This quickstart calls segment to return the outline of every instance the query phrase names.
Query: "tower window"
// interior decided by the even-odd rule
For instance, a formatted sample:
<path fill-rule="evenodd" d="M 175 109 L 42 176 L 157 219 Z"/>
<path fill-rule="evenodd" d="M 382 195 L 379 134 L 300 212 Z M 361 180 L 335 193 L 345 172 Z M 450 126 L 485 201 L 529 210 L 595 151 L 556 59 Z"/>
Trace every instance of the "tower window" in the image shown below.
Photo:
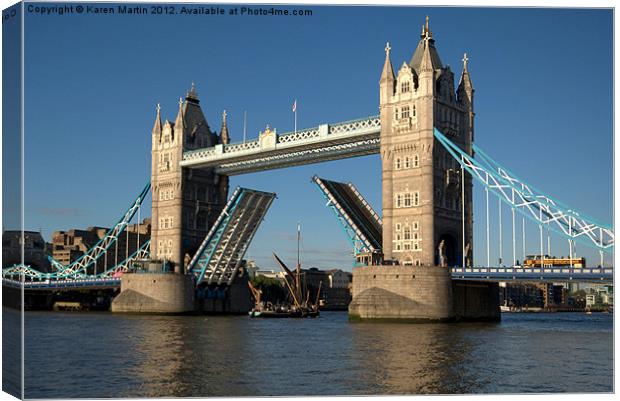
<path fill-rule="evenodd" d="M 402 93 L 406 93 L 410 91 L 410 83 L 407 81 L 406 81 L 401 84 L 401 91 Z"/>
<path fill-rule="evenodd" d="M 406 157 L 405 158 L 405 168 L 408 169 L 411 167 L 411 160 L 409 156 L 408 156 Z"/>
<path fill-rule="evenodd" d="M 414 221 L 413 224 L 413 230 L 419 230 L 419 223 L 418 221 Z"/>
<path fill-rule="evenodd" d="M 404 233 L 404 240 L 410 240 L 411 238 L 411 229 L 407 226 L 406 226 L 403 231 Z"/>
<path fill-rule="evenodd" d="M 415 206 L 419 206 L 419 200 L 420 202 L 419 195 L 419 191 L 415 191 L 413 194 L 413 205 Z"/>
<path fill-rule="evenodd" d="M 411 207 L 411 193 L 408 192 L 404 194 L 404 207 Z"/>
<path fill-rule="evenodd" d="M 395 206 L 396 208 L 400 208 L 402 204 L 402 195 L 400 194 L 398 194 L 396 195 L 395 204 L 396 202 Z"/>
<path fill-rule="evenodd" d="M 416 117 L 416 109 L 415 104 L 412 109 L 412 117 Z"/>
<path fill-rule="evenodd" d="M 419 157 L 417 154 L 413 156 L 413 167 L 415 168 L 419 167 Z"/>
<path fill-rule="evenodd" d="M 406 119 L 410 117 L 410 110 L 409 106 L 403 106 L 401 113 L 401 117 L 402 119 Z"/>
<path fill-rule="evenodd" d="M 400 231 L 401 229 L 401 225 L 402 224 L 398 223 L 396 225 L 396 231 Z"/>
<path fill-rule="evenodd" d="M 401 168 L 401 160 L 400 158 L 396 158 L 395 161 L 395 168 L 396 170 L 400 170 Z"/>
<path fill-rule="evenodd" d="M 395 108 L 395 117 L 394 117 L 397 121 L 399 118 L 399 109 L 397 108 Z"/>

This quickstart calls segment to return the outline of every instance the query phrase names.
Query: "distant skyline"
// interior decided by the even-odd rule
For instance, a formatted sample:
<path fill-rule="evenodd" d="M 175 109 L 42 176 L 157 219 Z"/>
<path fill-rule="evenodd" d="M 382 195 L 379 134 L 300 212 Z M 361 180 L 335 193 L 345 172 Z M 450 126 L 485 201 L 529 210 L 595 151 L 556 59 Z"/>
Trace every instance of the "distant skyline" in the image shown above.
<path fill-rule="evenodd" d="M 385 43 L 389 41 L 395 70 L 412 58 L 426 14 L 443 64 L 450 64 L 458 83 L 465 51 L 475 91 L 475 140 L 478 145 L 523 179 L 572 207 L 603 222 L 613 225 L 613 13 L 611 9 L 546 9 L 390 7 L 335 7 L 291 5 L 277 8 L 313 10 L 309 17 L 244 16 L 116 15 L 69 14 L 52 16 L 26 14 L 25 116 L 26 130 L 26 230 L 41 230 L 49 242 L 53 231 L 114 224 L 150 177 L 150 134 L 157 102 L 162 104 L 162 118 L 175 120 L 179 100 L 194 81 L 210 128 L 219 132 L 222 110 L 226 110 L 233 143 L 243 140 L 243 112 L 247 110 L 247 139 L 254 139 L 267 124 L 282 133 L 294 130 L 293 100 L 297 99 L 298 129 L 378 114 L 378 82 L 385 55 Z M 314 174 L 329 179 L 353 183 L 379 213 L 381 209 L 381 173 L 379 155 L 231 177 L 231 189 L 238 185 L 279 194 L 246 255 L 265 269 L 275 268 L 272 250 L 292 262 L 296 253 L 295 231 L 298 220 L 302 225 L 302 263 L 307 267 L 351 269 L 353 248 L 317 189 L 309 181 Z M 478 186 L 474 191 L 474 263 L 486 263 L 484 195 Z M 512 261 L 510 215 L 504 207 L 503 260 Z M 526 253 L 539 253 L 538 228 L 528 224 Z M 568 255 L 567 240 L 555 235 L 551 252 L 557 256 Z M 598 264 L 598 252 L 578 244 L 577 253 Z M 517 219 L 517 259 L 521 260 L 521 217 Z M 491 247 L 491 261 L 498 261 L 497 241 Z M 141 216 L 151 215 L 149 204 Z M 495 199 L 490 213 L 497 215 Z M 499 229 L 491 226 L 492 238 Z"/>

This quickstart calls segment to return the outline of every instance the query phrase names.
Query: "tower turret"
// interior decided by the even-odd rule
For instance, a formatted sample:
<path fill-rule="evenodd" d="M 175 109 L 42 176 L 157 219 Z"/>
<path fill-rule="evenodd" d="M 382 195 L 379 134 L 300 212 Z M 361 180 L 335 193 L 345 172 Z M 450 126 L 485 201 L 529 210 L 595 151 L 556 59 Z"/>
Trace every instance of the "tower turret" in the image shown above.
<path fill-rule="evenodd" d="M 468 69 L 468 60 L 467 53 L 465 53 L 463 59 L 463 69 L 457 91 L 457 99 L 460 104 L 467 108 L 470 108 L 473 112 L 473 100 L 474 90 L 473 86 Z"/>
<path fill-rule="evenodd" d="M 222 114 L 222 122 L 220 134 L 220 143 L 225 144 L 231 143 L 230 142 L 230 138 L 227 126 L 227 114 L 225 110 L 224 110 Z"/>
<path fill-rule="evenodd" d="M 159 141 L 162 133 L 162 129 L 161 114 L 160 115 L 161 109 L 160 105 L 158 102 L 156 109 L 156 117 L 152 131 L 152 135 L 156 136 Z"/>
<path fill-rule="evenodd" d="M 475 89 L 473 87 L 468 69 L 468 60 L 467 53 L 465 53 L 463 59 L 463 69 L 457 91 L 457 102 L 462 105 L 467 114 L 467 118 L 465 120 L 463 129 L 466 139 L 466 145 L 468 153 L 472 154 L 471 144 L 474 142 L 474 93 Z"/>
<path fill-rule="evenodd" d="M 175 137 L 182 136 L 184 128 L 186 128 L 185 126 L 184 115 L 184 103 L 182 98 L 179 98 L 179 108 L 176 119 L 174 124 L 175 130 Z"/>
<path fill-rule="evenodd" d="M 393 69 L 392 64 L 390 58 L 390 52 L 391 48 L 389 43 L 387 41 L 385 49 L 386 56 L 380 80 L 380 103 L 384 103 L 388 101 L 394 93 L 395 85 L 395 78 Z"/>
<path fill-rule="evenodd" d="M 417 67 L 419 88 L 422 96 L 434 96 L 435 80 L 435 73 L 436 67 L 433 58 L 433 52 L 431 52 L 431 38 L 427 30 L 427 35 L 420 41 L 421 47 L 420 61 Z M 420 49 L 420 44 L 417 48 Z M 416 49 L 416 54 L 419 52 Z M 436 54 L 436 49 L 434 53 Z"/>

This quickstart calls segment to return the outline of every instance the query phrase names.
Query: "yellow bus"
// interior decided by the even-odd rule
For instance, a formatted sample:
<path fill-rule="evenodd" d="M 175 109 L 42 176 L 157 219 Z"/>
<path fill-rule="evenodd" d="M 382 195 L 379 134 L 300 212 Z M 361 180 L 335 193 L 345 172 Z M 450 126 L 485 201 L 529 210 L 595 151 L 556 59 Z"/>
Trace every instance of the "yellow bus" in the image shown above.
<path fill-rule="evenodd" d="M 551 257 L 545 254 L 543 262 L 545 267 L 571 267 L 582 268 L 586 266 L 586 262 L 585 258 L 581 257 L 566 258 L 564 257 Z M 540 255 L 527 255 L 525 261 L 524 259 L 523 266 L 526 268 L 541 267 L 541 259 Z"/>

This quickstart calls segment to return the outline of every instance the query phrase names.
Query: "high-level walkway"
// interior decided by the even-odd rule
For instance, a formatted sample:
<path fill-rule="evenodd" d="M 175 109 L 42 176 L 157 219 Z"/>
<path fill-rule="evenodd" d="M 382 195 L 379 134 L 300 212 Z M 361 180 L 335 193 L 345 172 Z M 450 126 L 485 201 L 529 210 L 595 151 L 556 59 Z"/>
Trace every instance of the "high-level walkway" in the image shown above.
<path fill-rule="evenodd" d="M 219 174 L 233 175 L 321 162 L 379 153 L 381 124 L 379 116 L 372 116 L 366 118 L 329 125 L 323 124 L 316 127 L 279 135 L 275 130 L 267 129 L 257 139 L 240 143 L 224 144 L 219 144 L 213 147 L 184 152 L 181 166 L 191 168 L 214 167 Z"/>

